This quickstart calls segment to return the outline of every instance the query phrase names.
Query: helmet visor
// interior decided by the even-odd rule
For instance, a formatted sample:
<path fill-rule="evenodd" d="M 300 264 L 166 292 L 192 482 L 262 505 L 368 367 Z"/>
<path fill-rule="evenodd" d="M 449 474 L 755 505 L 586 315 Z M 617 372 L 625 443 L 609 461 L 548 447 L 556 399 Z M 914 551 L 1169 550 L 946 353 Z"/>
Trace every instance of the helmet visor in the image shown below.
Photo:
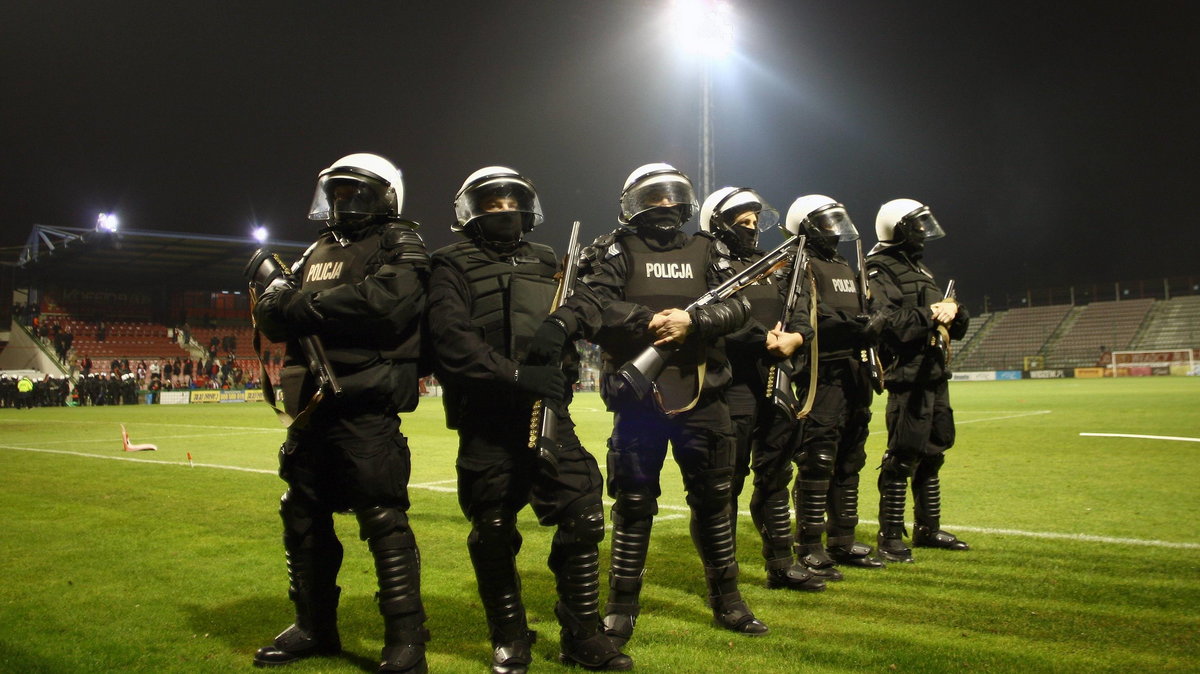
<path fill-rule="evenodd" d="M 859 234 L 844 207 L 838 203 L 808 215 L 807 220 L 814 233 L 826 239 L 841 242 L 853 241 L 859 239 Z"/>
<path fill-rule="evenodd" d="M 461 227 L 465 227 L 472 220 L 488 213 L 507 212 L 518 212 L 526 215 L 526 232 L 543 221 L 543 211 L 535 191 L 529 182 L 510 176 L 500 176 L 471 186 L 460 194 L 455 201 L 456 217 Z"/>
<path fill-rule="evenodd" d="M 766 231 L 779 223 L 780 213 L 772 207 L 754 190 L 744 189 L 732 194 L 716 206 L 720 211 L 720 222 L 726 227 L 734 226 L 749 221 L 747 214 L 754 213 L 754 226 L 761 231 Z"/>
<path fill-rule="evenodd" d="M 392 212 L 393 208 L 387 197 L 388 189 L 383 183 L 354 174 L 336 172 L 323 175 L 319 178 L 309 216 L 309 220 L 330 220 L 337 216 L 375 216 L 386 215 Z"/>
<path fill-rule="evenodd" d="M 929 241 L 944 237 L 944 231 L 927 206 L 905 215 L 897 225 L 897 230 L 901 231 L 906 239 Z"/>
<path fill-rule="evenodd" d="M 685 206 L 689 209 L 687 218 L 697 210 L 699 206 L 691 185 L 687 180 L 677 173 L 666 173 L 659 175 L 652 175 L 633 185 L 622 194 L 620 207 L 622 220 L 627 223 L 634 219 L 639 214 L 654 208 L 663 207 Z"/>

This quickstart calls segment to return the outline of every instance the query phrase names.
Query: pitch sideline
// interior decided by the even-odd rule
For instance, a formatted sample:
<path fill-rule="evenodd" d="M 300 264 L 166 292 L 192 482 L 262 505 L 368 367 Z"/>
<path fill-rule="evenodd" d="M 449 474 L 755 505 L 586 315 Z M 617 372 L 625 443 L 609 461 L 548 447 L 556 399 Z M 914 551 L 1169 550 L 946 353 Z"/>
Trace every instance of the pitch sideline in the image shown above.
<path fill-rule="evenodd" d="M 1177 549 L 1200 550 L 1200 543 L 1176 542 L 1159 540 L 1110 537 L 1087 534 L 1077 534 L 1050 532 L 1037 532 L 1012 529 L 948 525 L 950 529 L 995 535 L 1006 535 L 1035 538 L 1111 544 L 1136 545 Z M 75 456 L 89 458 L 173 466 L 209 468 L 270 475 L 275 476 L 277 471 L 219 464 L 197 463 L 192 464 L 182 461 L 158 460 L 127 456 L 112 456 L 63 450 L 0 445 L 0 450 L 20 451 Z M 427 483 L 410 483 L 409 488 L 445 493 L 456 493 L 456 489 L 445 485 L 456 480 L 443 480 Z M 664 515 L 656 518 L 660 521 L 683 519 L 689 511 L 689 507 L 659 504 L 659 509 L 679 514 Z M 749 511 L 738 511 L 739 517 L 750 518 Z M 879 524 L 872 520 L 861 519 L 860 524 Z"/>

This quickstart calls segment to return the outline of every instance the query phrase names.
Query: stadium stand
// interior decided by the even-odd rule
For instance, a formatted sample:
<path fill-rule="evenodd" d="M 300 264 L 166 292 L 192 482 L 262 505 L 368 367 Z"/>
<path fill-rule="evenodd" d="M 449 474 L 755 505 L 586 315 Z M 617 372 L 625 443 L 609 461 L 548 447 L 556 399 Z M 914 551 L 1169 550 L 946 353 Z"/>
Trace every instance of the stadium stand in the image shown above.
<path fill-rule="evenodd" d="M 1100 363 L 1103 352 L 1127 348 L 1142 325 L 1154 300 L 1148 298 L 1134 300 L 1094 302 L 1081 308 L 1075 319 L 1055 340 L 1046 351 L 1046 366 L 1054 368 L 1067 367 L 1094 366 Z"/>
<path fill-rule="evenodd" d="M 997 313 L 977 344 L 959 360 L 954 363 L 954 370 L 995 369 L 1022 369 L 1025 357 L 1041 354 L 1044 347 L 1069 314 L 1072 307 L 1068 305 L 1052 305 L 1041 307 L 1020 308 Z"/>
<path fill-rule="evenodd" d="M 1200 345 L 1200 296 L 1185 296 L 1163 301 L 1155 301 L 1144 328 L 1127 348 L 1139 350 L 1190 348 Z"/>

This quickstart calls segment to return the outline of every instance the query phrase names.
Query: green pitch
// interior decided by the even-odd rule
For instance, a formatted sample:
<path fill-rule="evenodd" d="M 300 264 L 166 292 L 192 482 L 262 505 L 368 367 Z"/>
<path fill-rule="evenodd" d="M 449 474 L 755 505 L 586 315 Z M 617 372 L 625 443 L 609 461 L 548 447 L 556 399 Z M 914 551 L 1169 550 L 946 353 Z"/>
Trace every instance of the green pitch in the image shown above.
<path fill-rule="evenodd" d="M 845 580 L 816 595 L 765 590 L 757 537 L 741 502 L 739 537 L 744 595 L 771 633 L 755 640 L 716 629 L 705 606 L 702 568 L 690 541 L 680 478 L 672 463 L 664 469 L 663 508 L 652 539 L 641 620 L 628 650 L 640 672 L 1196 671 L 1200 606 L 1200 443 L 1175 440 L 1080 436 L 1091 432 L 1200 438 L 1200 378 L 1162 378 L 964 383 L 951 386 L 960 434 L 943 470 L 944 526 L 972 544 L 969 553 L 916 550 L 917 562 L 876 571 L 848 569 Z M 0 672 L 249 670 L 252 653 L 291 621 L 276 509 L 283 484 L 273 474 L 282 431 L 265 405 L 0 410 Z M 413 448 L 412 524 L 421 546 L 431 671 L 483 672 L 491 651 L 464 541 L 468 529 L 453 494 L 455 439 L 442 425 L 440 400 L 429 399 L 402 423 Z M 337 525 L 346 547 L 340 620 L 346 655 L 290 665 L 288 672 L 372 672 L 382 641 L 370 559 L 351 516 L 341 516 Z M 527 509 L 521 516 L 525 543 L 520 560 L 531 623 L 540 633 L 533 671 L 559 671 L 552 577 L 544 564 L 551 531 L 539 528 Z M 874 542 L 877 497 L 873 480 L 884 442 L 880 399 L 862 489 L 860 540 Z M 602 461 L 610 420 L 595 395 L 581 395 L 573 406 L 581 438 Z M 159 452 L 122 453 L 119 423 L 125 423 L 134 443 L 156 443 Z"/>

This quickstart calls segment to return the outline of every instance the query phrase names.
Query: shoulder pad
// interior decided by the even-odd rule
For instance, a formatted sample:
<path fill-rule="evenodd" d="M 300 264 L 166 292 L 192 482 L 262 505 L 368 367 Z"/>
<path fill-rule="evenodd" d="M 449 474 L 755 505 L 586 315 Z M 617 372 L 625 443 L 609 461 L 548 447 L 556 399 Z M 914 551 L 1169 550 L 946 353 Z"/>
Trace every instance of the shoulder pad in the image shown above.
<path fill-rule="evenodd" d="M 311 255 L 313 251 L 320 243 L 322 239 L 319 239 L 311 244 L 304 252 L 291 266 L 291 274 L 299 274 L 307 258 Z"/>
<path fill-rule="evenodd" d="M 582 261 L 588 262 L 615 257 L 623 253 L 618 238 L 629 231 L 622 228 L 602 235 L 596 238 L 593 243 L 583 248 L 581 252 Z"/>
<path fill-rule="evenodd" d="M 717 256 L 714 262 L 714 267 L 719 270 L 724 271 L 733 269 L 729 257 Z"/>
<path fill-rule="evenodd" d="M 414 228 L 416 224 L 406 221 L 389 223 L 381 238 L 380 244 L 381 248 L 392 253 L 392 263 L 408 263 L 422 265 L 428 265 L 429 256 L 423 240 Z"/>
<path fill-rule="evenodd" d="M 734 257 L 732 252 L 724 242 L 718 239 L 714 239 L 714 243 L 713 247 L 714 251 L 719 257 L 728 259 Z"/>

